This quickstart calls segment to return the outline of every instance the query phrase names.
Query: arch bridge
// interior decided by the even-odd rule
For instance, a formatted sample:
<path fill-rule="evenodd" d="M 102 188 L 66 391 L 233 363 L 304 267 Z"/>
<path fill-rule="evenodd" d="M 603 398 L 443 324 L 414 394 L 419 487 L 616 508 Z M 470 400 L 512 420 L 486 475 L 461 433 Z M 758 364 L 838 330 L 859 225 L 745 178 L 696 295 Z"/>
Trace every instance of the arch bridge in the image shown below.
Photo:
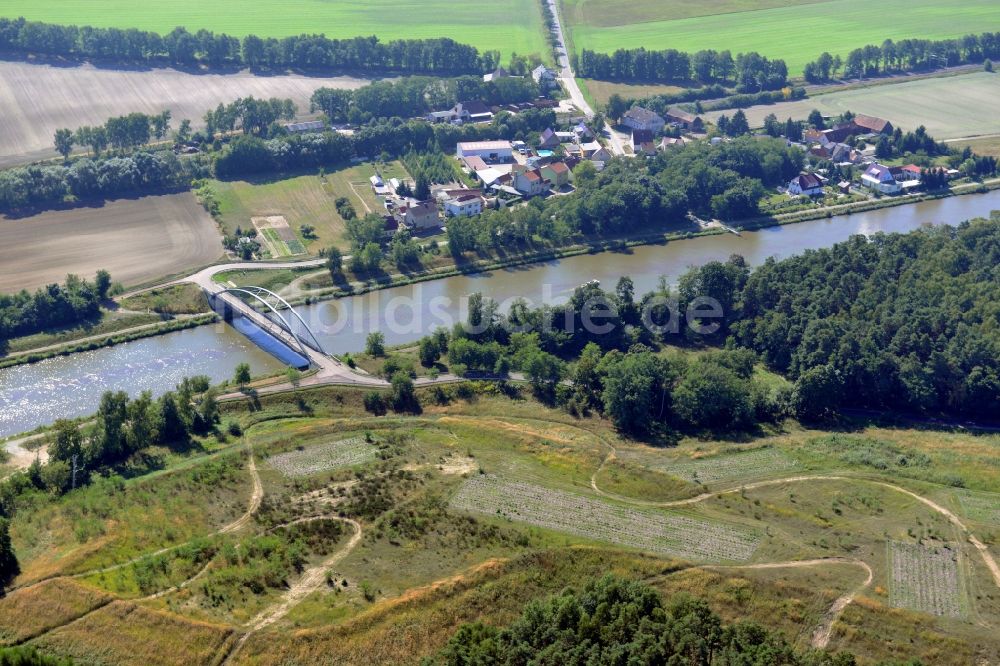
<path fill-rule="evenodd" d="M 307 360 L 312 358 L 311 350 L 326 355 L 319 340 L 296 310 L 282 297 L 266 288 L 255 286 L 225 288 L 210 294 L 211 300 L 228 294 L 233 296 L 232 300 L 239 305 L 233 309 L 238 309 L 242 306 L 261 319 L 276 327 L 299 347 L 298 349 Z M 238 296 L 249 296 L 253 302 L 263 305 L 266 311 L 262 312 L 242 300 Z M 283 312 L 291 313 L 293 320 L 298 322 L 306 334 L 301 334 L 296 331 L 288 317 Z M 275 306 L 272 299 L 285 308 L 282 310 Z M 279 335 L 279 340 L 284 336 Z"/>

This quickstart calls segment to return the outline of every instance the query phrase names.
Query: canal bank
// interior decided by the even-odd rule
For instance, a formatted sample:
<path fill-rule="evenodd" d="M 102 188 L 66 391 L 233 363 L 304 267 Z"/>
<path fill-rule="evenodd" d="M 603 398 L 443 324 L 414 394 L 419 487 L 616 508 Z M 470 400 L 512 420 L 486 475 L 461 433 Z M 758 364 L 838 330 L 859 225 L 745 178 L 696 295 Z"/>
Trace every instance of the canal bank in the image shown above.
<path fill-rule="evenodd" d="M 908 232 L 929 224 L 956 223 L 1000 209 L 1000 190 L 982 194 L 947 198 L 866 212 L 771 227 L 740 234 L 719 234 L 660 244 L 554 259 L 540 263 L 501 268 L 386 289 L 297 308 L 328 353 L 339 354 L 363 349 L 368 332 L 382 330 L 388 345 L 410 343 L 436 328 L 463 320 L 469 294 L 480 292 L 508 307 L 519 296 L 535 304 L 564 302 L 581 283 L 596 279 L 610 289 L 622 274 L 633 278 L 637 294 L 656 288 L 661 278 L 672 284 L 689 268 L 740 253 L 752 265 L 835 244 L 857 234 Z M 223 323 L 192 329 L 0 371 L 0 436 L 26 431 L 61 417 L 74 417 L 93 413 L 104 390 L 124 390 L 134 394 L 147 389 L 158 395 L 172 388 L 185 375 L 206 374 L 214 381 L 228 379 L 239 362 L 250 362 L 255 375 L 282 372 L 283 366 Z"/>

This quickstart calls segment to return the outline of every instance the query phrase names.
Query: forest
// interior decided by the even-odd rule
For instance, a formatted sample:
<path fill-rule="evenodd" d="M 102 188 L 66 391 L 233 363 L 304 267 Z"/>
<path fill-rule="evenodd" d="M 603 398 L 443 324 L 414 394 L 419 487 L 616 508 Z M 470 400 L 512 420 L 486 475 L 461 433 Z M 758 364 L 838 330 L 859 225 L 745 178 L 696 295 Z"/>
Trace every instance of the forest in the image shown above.
<path fill-rule="evenodd" d="M 374 36 L 340 40 L 318 35 L 301 35 L 275 39 L 248 35 L 241 40 L 229 35 L 202 30 L 193 33 L 180 26 L 166 35 L 133 29 L 67 26 L 0 17 L 0 52 L 56 55 L 132 64 L 139 63 L 190 66 L 245 66 L 253 69 L 276 70 L 300 69 L 307 70 L 356 69 L 438 74 L 442 75 L 477 74 L 494 69 L 499 63 L 499 54 L 495 52 L 480 53 L 475 47 L 458 43 L 446 38 L 380 41 Z"/>

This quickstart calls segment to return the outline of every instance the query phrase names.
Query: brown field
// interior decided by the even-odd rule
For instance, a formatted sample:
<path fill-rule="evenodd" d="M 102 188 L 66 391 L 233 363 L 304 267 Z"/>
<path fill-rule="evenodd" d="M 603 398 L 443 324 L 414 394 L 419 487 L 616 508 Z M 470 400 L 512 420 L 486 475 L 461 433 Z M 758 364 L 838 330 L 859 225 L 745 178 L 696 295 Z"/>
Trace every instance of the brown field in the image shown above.
<path fill-rule="evenodd" d="M 12 219 L 0 216 L 0 264 L 5 268 L 0 274 L 0 292 L 10 292 L 35 288 L 63 280 L 69 272 L 92 279 L 95 272 L 102 268 L 110 272 L 114 280 L 131 285 L 205 265 L 219 258 L 223 252 L 220 236 L 215 224 L 189 192 L 114 201 L 98 205 L 46 212 L 30 217 Z"/>
<path fill-rule="evenodd" d="M 256 76 L 248 72 L 229 74 L 192 74 L 170 69 L 128 71 L 96 68 L 90 65 L 64 67 L 0 61 L 0 167 L 32 159 L 55 157 L 52 142 L 55 129 L 100 124 L 109 117 L 134 112 L 157 113 L 167 109 L 171 110 L 174 130 L 184 118 L 190 119 L 196 128 L 201 127 L 204 113 L 222 102 L 228 102 L 243 96 L 292 98 L 302 112 L 308 112 L 310 95 L 318 87 L 356 88 L 367 84 L 368 80 L 350 77 L 313 77 L 298 75 L 272 76 Z"/>
<path fill-rule="evenodd" d="M 167 613 L 151 610 L 132 603 L 117 601 L 75 622 L 53 631 L 32 642 L 42 651 L 67 656 L 85 663 L 162 665 L 189 664 L 212 664 L 233 635 L 232 629 L 189 620 Z M 114 634 L 114 640 L 109 640 L 109 632 Z"/>
<path fill-rule="evenodd" d="M 63 578 L 13 592 L 0 600 L 0 642 L 10 645 L 22 642 L 57 627 L 64 625 L 113 600 L 112 596 Z"/>

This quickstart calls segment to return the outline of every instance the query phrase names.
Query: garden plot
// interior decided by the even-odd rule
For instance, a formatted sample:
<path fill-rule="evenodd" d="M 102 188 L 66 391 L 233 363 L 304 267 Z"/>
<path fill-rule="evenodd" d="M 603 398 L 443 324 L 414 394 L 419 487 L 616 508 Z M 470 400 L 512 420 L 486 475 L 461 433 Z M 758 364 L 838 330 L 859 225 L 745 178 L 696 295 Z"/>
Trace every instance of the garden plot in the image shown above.
<path fill-rule="evenodd" d="M 305 248 L 292 229 L 284 216 L 276 215 L 275 216 L 255 217 L 251 220 L 255 228 L 263 238 L 273 257 L 278 258 L 296 255 L 305 253 Z"/>
<path fill-rule="evenodd" d="M 965 515 L 971 519 L 980 522 L 1000 525 L 1000 495 L 988 493 L 975 493 L 967 491 L 961 491 L 956 493 Z"/>
<path fill-rule="evenodd" d="M 681 515 L 627 507 L 526 483 L 506 481 L 492 475 L 481 475 L 464 483 L 450 504 L 453 508 L 491 515 L 498 515 L 516 521 L 596 540 L 644 550 L 658 554 L 702 561 L 747 561 L 759 545 L 759 536 L 752 531 L 724 525 Z"/>
<path fill-rule="evenodd" d="M 888 550 L 890 576 L 890 605 L 920 611 L 939 616 L 957 617 L 962 614 L 958 567 L 958 550 L 941 546 L 931 547 L 922 545 L 891 541 Z"/>
<path fill-rule="evenodd" d="M 269 458 L 269 464 L 287 476 L 297 477 L 310 475 L 320 472 L 362 464 L 373 460 L 377 453 L 377 448 L 362 437 L 358 437 L 315 446 L 278 455 Z"/>
<path fill-rule="evenodd" d="M 730 453 L 709 457 L 668 462 L 652 466 L 657 470 L 696 483 L 710 483 L 742 480 L 765 477 L 779 471 L 793 469 L 797 464 L 775 448 L 760 448 L 749 451 Z"/>

